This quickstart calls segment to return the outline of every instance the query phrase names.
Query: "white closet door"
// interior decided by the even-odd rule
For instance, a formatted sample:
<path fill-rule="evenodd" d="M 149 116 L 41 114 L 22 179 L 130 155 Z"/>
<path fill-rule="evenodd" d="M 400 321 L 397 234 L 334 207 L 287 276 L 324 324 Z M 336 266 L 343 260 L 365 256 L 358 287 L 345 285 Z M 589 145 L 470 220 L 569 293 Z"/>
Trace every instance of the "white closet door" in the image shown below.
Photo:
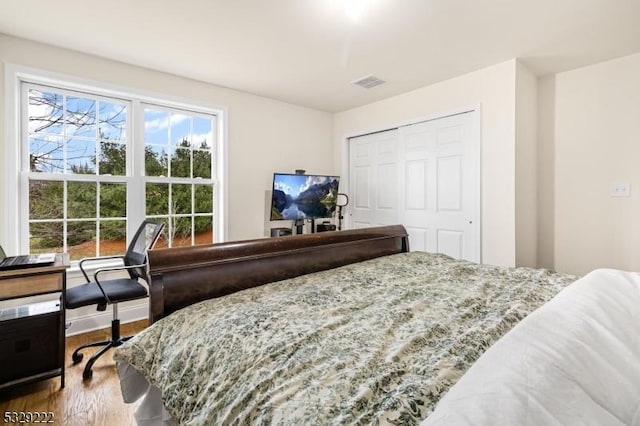
<path fill-rule="evenodd" d="M 351 223 L 354 228 L 360 228 L 372 226 L 399 224 L 398 209 L 399 205 L 398 182 L 398 129 L 351 138 L 349 142 L 350 146 L 350 186 L 349 190 Z"/>
<path fill-rule="evenodd" d="M 402 198 L 401 203 L 400 220 L 408 230 L 412 249 L 444 253 L 456 258 L 480 261 L 478 227 L 479 213 L 478 199 L 479 177 L 476 139 L 472 134 L 472 112 L 434 120 L 400 128 L 400 157 L 402 162 L 403 182 L 404 188 L 399 191 Z"/>
<path fill-rule="evenodd" d="M 478 129 L 474 128 L 474 115 L 478 112 L 471 112 L 415 124 L 388 131 L 352 138 L 349 142 L 350 168 L 350 194 L 354 199 L 350 207 L 352 226 L 359 227 L 399 223 L 405 226 L 410 236 L 410 245 L 412 250 L 444 253 L 456 258 L 480 262 L 479 149 Z"/>

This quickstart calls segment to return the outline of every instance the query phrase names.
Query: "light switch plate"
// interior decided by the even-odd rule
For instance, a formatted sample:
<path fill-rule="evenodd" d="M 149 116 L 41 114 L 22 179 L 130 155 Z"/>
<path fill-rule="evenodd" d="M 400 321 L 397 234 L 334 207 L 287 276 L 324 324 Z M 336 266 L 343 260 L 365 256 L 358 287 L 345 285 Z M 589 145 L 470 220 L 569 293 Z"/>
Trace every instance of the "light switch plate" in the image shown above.
<path fill-rule="evenodd" d="M 630 183 L 628 182 L 613 182 L 611 185 L 610 193 L 611 197 L 630 197 Z"/>

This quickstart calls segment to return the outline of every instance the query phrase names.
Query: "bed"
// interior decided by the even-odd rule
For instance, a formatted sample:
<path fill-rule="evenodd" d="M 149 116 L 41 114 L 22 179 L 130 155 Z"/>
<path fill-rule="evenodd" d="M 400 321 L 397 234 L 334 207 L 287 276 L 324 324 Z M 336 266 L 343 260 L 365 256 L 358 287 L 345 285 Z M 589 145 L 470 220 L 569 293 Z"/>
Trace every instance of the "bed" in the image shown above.
<path fill-rule="evenodd" d="M 150 316 L 152 325 L 117 350 L 115 356 L 125 402 L 142 401 L 135 416 L 140 424 L 418 424 L 424 421 L 434 424 L 477 424 L 474 409 L 486 413 L 487 400 L 504 401 L 498 390 L 511 388 L 494 384 L 496 399 L 484 392 L 487 380 L 524 376 L 517 371 L 531 364 L 495 364 L 492 345 L 516 335 L 515 343 L 498 352 L 497 359 L 511 359 L 515 347 L 527 349 L 517 338 L 531 341 L 530 329 L 517 333 L 531 313 L 559 298 L 583 279 L 546 270 L 479 265 L 442 255 L 410 251 L 407 233 L 401 225 L 246 241 L 173 249 L 159 249 L 150 251 Z M 623 302 L 629 305 L 622 321 L 637 319 L 639 279 L 629 274 Z M 624 389 L 638 398 L 638 366 L 629 368 L 630 381 Z M 623 353 L 626 358 L 640 354 L 638 332 L 627 331 L 632 348 Z M 552 310 L 540 323 L 561 329 L 553 320 L 558 313 Z M 488 415 L 485 424 L 512 424 Z M 627 398 L 623 408 L 633 416 L 633 403 Z M 526 402 L 524 418 L 512 413 L 504 419 L 528 419 Z M 498 368 L 507 368 L 510 374 L 485 373 Z"/>

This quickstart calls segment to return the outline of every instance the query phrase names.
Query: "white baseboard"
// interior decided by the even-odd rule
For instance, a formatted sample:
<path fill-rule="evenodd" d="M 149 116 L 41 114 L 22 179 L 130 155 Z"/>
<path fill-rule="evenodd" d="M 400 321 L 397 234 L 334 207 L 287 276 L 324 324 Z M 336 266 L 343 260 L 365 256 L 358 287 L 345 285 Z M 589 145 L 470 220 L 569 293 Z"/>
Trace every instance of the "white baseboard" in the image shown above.
<path fill-rule="evenodd" d="M 68 317 L 69 311 L 67 311 L 66 326 L 66 335 L 70 336 L 87 332 L 111 327 L 111 322 L 113 318 L 113 312 L 110 305 L 105 312 L 97 312 L 92 314 L 74 317 Z M 119 306 L 118 315 L 121 323 L 126 323 L 146 319 L 148 318 L 149 304 L 147 303 L 124 307 Z"/>

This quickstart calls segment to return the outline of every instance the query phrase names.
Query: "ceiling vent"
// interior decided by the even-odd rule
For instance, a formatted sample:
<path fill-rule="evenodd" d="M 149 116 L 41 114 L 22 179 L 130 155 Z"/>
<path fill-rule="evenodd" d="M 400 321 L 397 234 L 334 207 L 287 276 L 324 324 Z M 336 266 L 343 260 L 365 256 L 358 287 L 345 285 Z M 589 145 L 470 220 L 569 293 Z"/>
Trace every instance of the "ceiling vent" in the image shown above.
<path fill-rule="evenodd" d="M 368 75 L 366 76 L 351 82 L 352 85 L 358 86 L 367 89 L 386 83 L 387 82 L 373 75 Z"/>

